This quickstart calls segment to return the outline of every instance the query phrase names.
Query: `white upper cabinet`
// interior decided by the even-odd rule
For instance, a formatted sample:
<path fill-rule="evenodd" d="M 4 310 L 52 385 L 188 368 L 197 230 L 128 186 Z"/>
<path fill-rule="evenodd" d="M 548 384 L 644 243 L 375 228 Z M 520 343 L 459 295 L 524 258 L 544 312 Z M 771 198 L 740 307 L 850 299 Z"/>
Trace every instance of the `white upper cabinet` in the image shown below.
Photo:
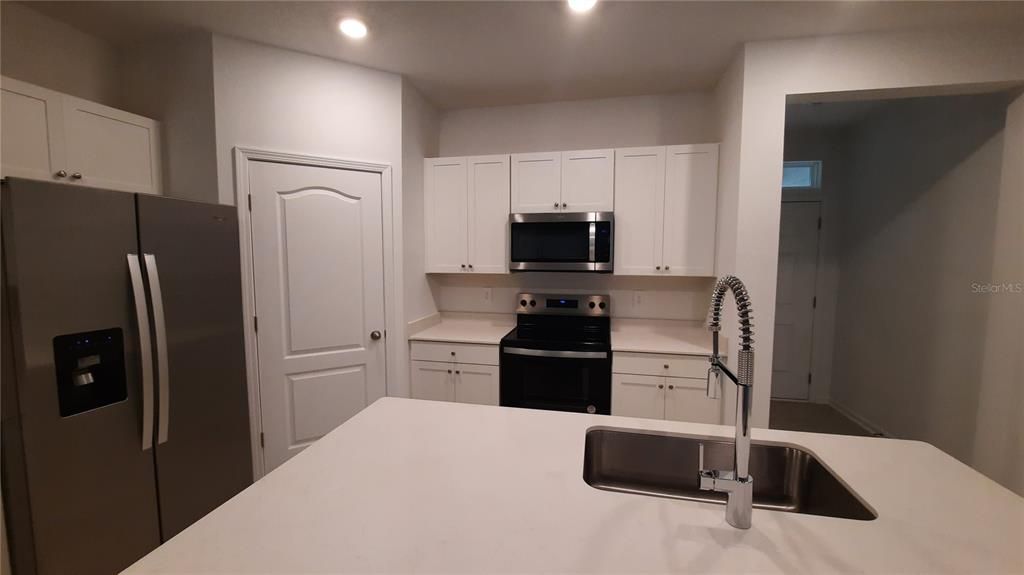
<path fill-rule="evenodd" d="M 561 194 L 561 210 L 571 212 L 608 212 L 613 210 L 614 200 L 615 151 L 610 149 L 594 150 L 563 152 L 561 160 L 562 177 Z"/>
<path fill-rule="evenodd" d="M 518 154 L 511 155 L 512 192 L 511 210 L 515 213 L 587 212 L 596 211 L 612 211 L 614 203 L 614 149 Z"/>
<path fill-rule="evenodd" d="M 516 154 L 511 155 L 511 208 L 514 213 L 532 213 L 561 211 L 561 203 L 562 154 L 558 152 L 544 153 Z"/>
<path fill-rule="evenodd" d="M 509 197 L 510 189 L 509 155 L 425 159 L 424 164 L 424 194 L 426 271 L 432 273 L 476 272 L 489 273 L 506 273 L 507 269 Z"/>
<path fill-rule="evenodd" d="M 717 202 L 718 144 L 668 146 L 666 152 L 663 255 L 662 260 L 663 272 L 676 275 L 711 276 L 714 272 Z"/>
<path fill-rule="evenodd" d="M 159 137 L 159 123 L 147 118 L 4 77 L 0 82 L 2 90 L 2 109 L 3 175 L 78 184 L 131 192 L 159 194 L 161 185 Z"/>
<path fill-rule="evenodd" d="M 424 178 L 425 245 L 425 269 L 429 272 L 457 272 L 467 269 L 468 255 L 468 173 L 465 158 L 425 159 Z"/>
<path fill-rule="evenodd" d="M 615 275 L 652 275 L 661 264 L 664 218 L 662 217 L 665 193 L 665 147 L 649 147 L 616 150 L 615 193 L 616 197 L 615 222 Z"/>
<path fill-rule="evenodd" d="M 700 144 L 662 147 L 620 149 L 616 151 L 615 205 L 616 233 L 615 273 L 622 275 L 714 276 L 714 258 L 716 231 L 718 144 Z"/>
<path fill-rule="evenodd" d="M 485 273 L 504 273 L 508 272 L 510 189 L 510 161 L 507 155 L 471 157 L 467 159 L 468 170 L 469 224 L 469 258 L 468 263 L 470 271 Z"/>
<path fill-rule="evenodd" d="M 6 176 L 48 180 L 58 178 L 57 172 L 64 168 L 64 145 L 61 103 L 61 94 L 5 77 L 0 82 L 2 93 L 2 109 L 0 113 L 2 120 L 2 173 Z"/>
<path fill-rule="evenodd" d="M 64 131 L 66 140 L 67 168 L 70 178 L 88 186 L 134 192 L 155 194 L 160 192 L 159 151 L 158 123 L 154 120 L 70 96 L 63 96 Z"/>

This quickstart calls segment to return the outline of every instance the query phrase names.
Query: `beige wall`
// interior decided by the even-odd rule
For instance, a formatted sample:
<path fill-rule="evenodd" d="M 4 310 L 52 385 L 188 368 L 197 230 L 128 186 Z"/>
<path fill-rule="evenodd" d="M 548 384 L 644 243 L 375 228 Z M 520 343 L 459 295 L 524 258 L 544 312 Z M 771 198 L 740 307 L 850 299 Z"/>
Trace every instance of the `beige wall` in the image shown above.
<path fill-rule="evenodd" d="M 852 130 L 850 142 L 850 179 L 840 197 L 841 229 L 833 402 L 891 436 L 927 441 L 970 465 L 978 464 L 977 450 L 995 449 L 1017 465 L 1001 465 L 998 457 L 978 468 L 1021 493 L 1020 472 L 1024 454 L 1021 450 L 1022 379 L 1017 355 L 1024 345 L 1019 322 L 1024 304 L 1024 293 L 980 294 L 973 286 L 1024 282 L 1019 252 L 1024 213 L 1020 208 L 1023 189 L 1001 185 L 1007 98 L 1005 94 L 943 98 L 921 98 L 891 102 Z M 979 442 L 979 424 L 990 416 L 1002 421 L 998 432 Z M 985 383 L 998 401 L 981 410 Z M 1005 166 L 1019 171 L 1018 163 Z"/>
<path fill-rule="evenodd" d="M 129 111 L 161 121 L 163 193 L 168 196 L 200 201 L 218 202 L 212 37 L 206 33 L 195 33 L 179 38 L 149 42 L 123 51 L 121 60 L 122 92 L 122 107 Z"/>
<path fill-rule="evenodd" d="M 437 313 L 437 307 L 425 271 L 423 169 L 423 158 L 437 156 L 439 148 L 439 113 L 408 81 L 402 80 L 402 144 L 403 180 L 404 243 L 405 307 L 407 322 L 414 321 Z"/>
<path fill-rule="evenodd" d="M 113 46 L 64 23 L 50 18 L 21 3 L 6 1 L 0 3 L 0 71 L 3 75 L 89 100 L 115 107 L 120 105 L 119 65 L 118 55 Z"/>
<path fill-rule="evenodd" d="M 441 117 L 440 156 L 455 156 L 639 146 L 716 142 L 712 95 L 705 93 L 687 93 L 548 103 L 448 111 Z"/>
<path fill-rule="evenodd" d="M 764 326 L 773 326 L 777 268 L 785 106 L 788 95 L 875 91 L 878 98 L 901 90 L 942 89 L 1024 81 L 1024 36 L 1019 29 L 954 32 L 909 32 L 855 35 L 750 43 L 743 48 L 742 122 L 738 170 L 738 200 L 736 219 L 735 271 L 746 283 L 751 292 L 758 334 L 753 424 L 764 428 L 768 423 L 774 333 Z M 730 342 L 730 355 L 736 356 L 736 338 Z M 728 260 L 727 253 L 719 261 Z"/>

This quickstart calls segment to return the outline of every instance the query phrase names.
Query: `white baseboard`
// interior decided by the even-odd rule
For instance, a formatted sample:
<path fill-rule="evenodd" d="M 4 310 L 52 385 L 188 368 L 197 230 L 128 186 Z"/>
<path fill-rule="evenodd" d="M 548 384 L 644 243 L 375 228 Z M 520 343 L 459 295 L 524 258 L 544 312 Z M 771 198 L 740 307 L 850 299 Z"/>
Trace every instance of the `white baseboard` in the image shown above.
<path fill-rule="evenodd" d="M 829 402 L 829 405 L 845 416 L 873 434 L 885 437 L 893 437 L 891 434 L 875 423 L 859 415 L 847 407 L 833 400 Z"/>

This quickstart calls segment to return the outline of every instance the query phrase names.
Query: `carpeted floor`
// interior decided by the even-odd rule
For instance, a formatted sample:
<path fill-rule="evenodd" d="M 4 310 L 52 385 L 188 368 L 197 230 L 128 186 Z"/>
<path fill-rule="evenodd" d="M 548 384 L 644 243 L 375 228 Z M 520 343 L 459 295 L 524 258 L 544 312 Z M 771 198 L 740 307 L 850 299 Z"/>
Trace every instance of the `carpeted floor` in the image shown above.
<path fill-rule="evenodd" d="M 769 427 L 773 429 L 860 436 L 872 436 L 870 432 L 829 405 L 795 401 L 771 400 Z"/>

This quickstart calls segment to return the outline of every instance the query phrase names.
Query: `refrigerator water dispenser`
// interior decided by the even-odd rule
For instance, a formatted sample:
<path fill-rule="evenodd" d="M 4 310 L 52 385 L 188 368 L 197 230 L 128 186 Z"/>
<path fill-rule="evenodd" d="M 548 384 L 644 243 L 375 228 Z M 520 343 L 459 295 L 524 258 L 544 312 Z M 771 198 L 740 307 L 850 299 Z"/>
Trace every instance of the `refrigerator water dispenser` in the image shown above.
<path fill-rule="evenodd" d="M 53 342 L 60 415 L 66 417 L 122 401 L 127 398 L 122 329 L 117 328 L 55 336 Z"/>

